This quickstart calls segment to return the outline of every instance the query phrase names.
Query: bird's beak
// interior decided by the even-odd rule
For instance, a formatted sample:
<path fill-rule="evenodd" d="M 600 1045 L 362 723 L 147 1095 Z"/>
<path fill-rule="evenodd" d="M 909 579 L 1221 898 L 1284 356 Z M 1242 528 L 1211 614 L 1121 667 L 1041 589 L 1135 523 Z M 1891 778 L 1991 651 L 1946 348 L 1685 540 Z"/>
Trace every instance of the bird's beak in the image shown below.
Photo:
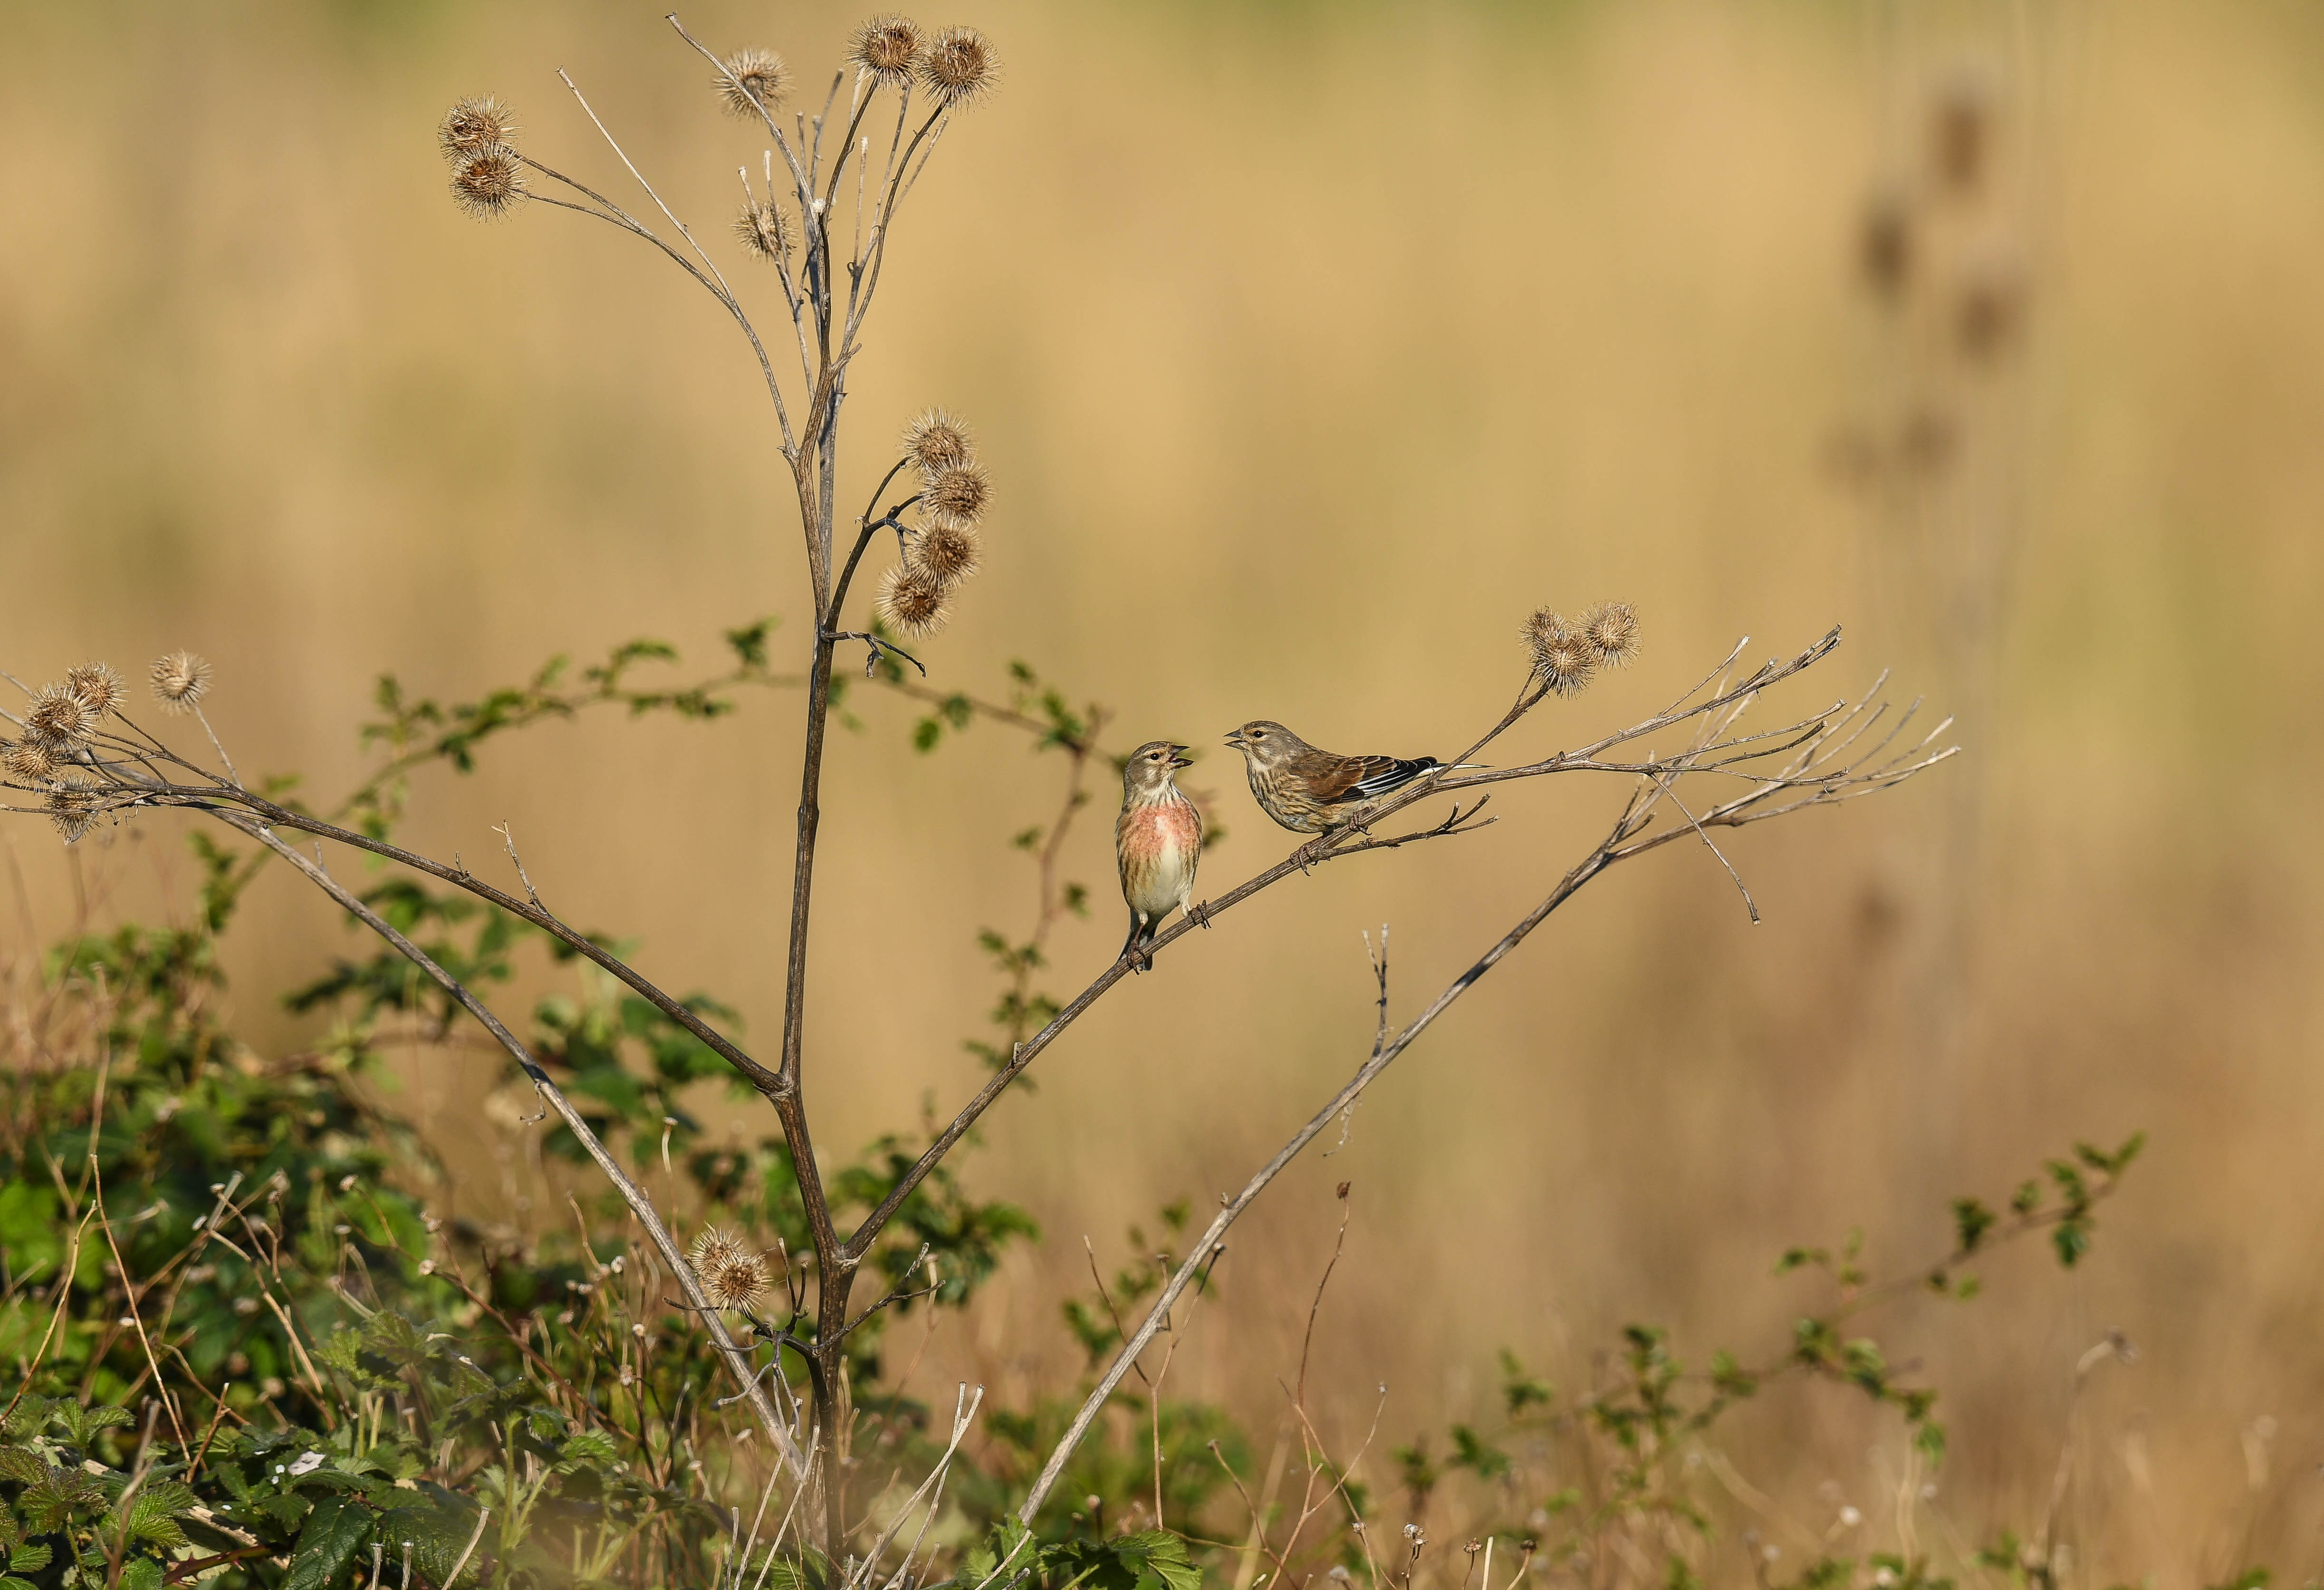
<path fill-rule="evenodd" d="M 1240 730 L 1230 731 L 1223 738 L 1224 744 L 1231 747 L 1241 750 L 1247 747 Z"/>
<path fill-rule="evenodd" d="M 1192 761 L 1184 753 L 1191 748 L 1185 745 L 1173 744 L 1174 758 L 1171 765 L 1174 770 L 1192 766 Z"/>

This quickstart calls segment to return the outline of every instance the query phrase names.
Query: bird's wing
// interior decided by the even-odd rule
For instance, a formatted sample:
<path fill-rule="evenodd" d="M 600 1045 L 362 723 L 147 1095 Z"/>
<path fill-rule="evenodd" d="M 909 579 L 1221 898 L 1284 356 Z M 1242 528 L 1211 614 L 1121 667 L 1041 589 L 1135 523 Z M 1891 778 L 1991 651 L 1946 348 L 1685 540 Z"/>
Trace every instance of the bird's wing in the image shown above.
<path fill-rule="evenodd" d="M 1438 767 L 1433 758 L 1400 759 L 1381 755 L 1346 757 L 1323 754 L 1315 758 L 1318 764 L 1310 774 L 1310 786 L 1314 798 L 1327 805 L 1372 800 L 1398 789 Z"/>
<path fill-rule="evenodd" d="M 1441 764 L 1433 758 L 1404 759 L 1377 756 L 1365 759 L 1366 772 L 1352 788 L 1353 798 L 1370 800 L 1399 789 L 1437 769 Z"/>

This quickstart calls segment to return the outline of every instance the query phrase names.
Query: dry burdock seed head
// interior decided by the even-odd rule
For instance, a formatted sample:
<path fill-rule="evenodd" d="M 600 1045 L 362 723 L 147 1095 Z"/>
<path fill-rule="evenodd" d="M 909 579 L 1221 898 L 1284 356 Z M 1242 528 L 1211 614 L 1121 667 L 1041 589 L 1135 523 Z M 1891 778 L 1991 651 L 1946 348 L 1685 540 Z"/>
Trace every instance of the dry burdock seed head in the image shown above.
<path fill-rule="evenodd" d="M 705 1226 L 696 1236 L 688 1251 L 688 1261 L 698 1274 L 741 1256 L 744 1251 L 740 1241 L 716 1226 Z"/>
<path fill-rule="evenodd" d="M 476 218 L 488 219 L 503 215 L 525 195 L 522 161 L 513 149 L 503 144 L 491 144 L 462 155 L 455 163 L 451 185 L 453 199 L 463 210 Z"/>
<path fill-rule="evenodd" d="M 927 411 L 913 421 L 905 433 L 902 445 L 904 454 L 917 463 L 925 477 L 933 477 L 945 469 L 972 460 L 974 448 L 962 421 L 940 407 Z"/>
<path fill-rule="evenodd" d="M 796 230 L 787 211 L 773 204 L 750 199 L 733 222 L 733 231 L 747 251 L 755 256 L 773 263 L 787 259 L 797 245 Z"/>
<path fill-rule="evenodd" d="M 921 504 L 922 517 L 933 524 L 966 528 L 973 526 L 984 512 L 990 500 L 989 476 L 982 466 L 971 460 L 949 466 L 931 476 L 926 483 Z"/>
<path fill-rule="evenodd" d="M 687 1259 L 714 1304 L 725 1308 L 745 1308 L 759 1299 L 767 1287 L 767 1275 L 759 1256 L 746 1249 L 739 1239 L 715 1226 L 703 1229 L 693 1243 Z"/>
<path fill-rule="evenodd" d="M 438 127 L 439 148 L 447 161 L 454 161 L 484 148 L 496 145 L 513 146 L 516 129 L 509 106 L 490 94 L 460 99 L 447 112 Z"/>
<path fill-rule="evenodd" d="M 26 716 L 25 724 L 29 735 L 52 750 L 86 737 L 96 728 L 96 716 L 78 691 L 66 682 L 48 685 L 39 692 Z"/>
<path fill-rule="evenodd" d="M 43 798 L 45 809 L 67 843 L 75 842 L 91 829 L 102 810 L 102 786 L 80 774 L 69 774 L 52 784 Z"/>
<path fill-rule="evenodd" d="M 949 616 L 946 587 L 928 571 L 908 561 L 891 566 L 883 577 L 877 596 L 876 609 L 882 620 L 906 637 L 918 638 L 939 630 Z"/>
<path fill-rule="evenodd" d="M 781 57 L 770 50 L 750 48 L 737 51 L 724 61 L 724 71 L 715 81 L 723 106 L 729 114 L 746 118 L 778 108 L 789 92 L 790 71 Z"/>
<path fill-rule="evenodd" d="M 1938 88 L 1931 111 L 1929 132 L 1931 162 L 1940 180 L 1955 193 L 1967 194 L 1977 190 L 1989 164 L 1997 91 L 1989 75 L 1974 66 L 1965 66 L 1953 71 Z"/>
<path fill-rule="evenodd" d="M 942 30 L 929 39 L 918 60 L 917 71 L 924 88 L 950 107 L 970 105 L 991 90 L 997 77 L 1000 62 L 987 38 L 973 27 L 956 26 Z"/>
<path fill-rule="evenodd" d="M 2022 326 L 2025 283 L 2013 263 L 2000 259 L 1978 262 L 1966 271 L 1954 308 L 1954 331 L 1961 355 L 1974 361 L 1987 361 L 2006 351 Z"/>
<path fill-rule="evenodd" d="M 118 707 L 125 695 L 125 688 L 119 675 L 104 662 L 91 661 L 69 670 L 65 683 L 79 698 L 93 718 L 100 718 Z"/>
<path fill-rule="evenodd" d="M 900 88 L 908 83 L 920 44 L 921 32 L 917 23 L 899 14 L 875 15 L 860 25 L 849 41 L 845 59 L 861 71 L 891 87 Z"/>
<path fill-rule="evenodd" d="M 759 1301 L 767 1290 L 768 1279 L 763 1264 L 756 1255 L 743 1254 L 719 1265 L 704 1277 L 705 1289 L 717 1306 L 733 1309 L 747 1309 Z"/>
<path fill-rule="evenodd" d="M 1564 697 L 1577 694 L 1590 683 L 1596 665 L 1596 658 L 1580 630 L 1553 610 L 1544 606 L 1527 618 L 1521 633 L 1531 653 L 1535 672 L 1552 691 Z"/>
<path fill-rule="evenodd" d="M 165 711 L 180 714 L 193 711 L 209 686 L 212 675 L 211 664 L 205 659 L 183 650 L 159 658 L 151 665 L 150 679 L 153 694 Z"/>
<path fill-rule="evenodd" d="M 908 561 L 933 577 L 941 586 L 948 589 L 974 574 L 982 557 L 980 538 L 971 526 L 936 522 L 921 531 L 910 547 Z"/>
<path fill-rule="evenodd" d="M 1576 626 L 1598 666 L 1616 669 L 1626 665 L 1638 654 L 1640 626 L 1634 608 L 1625 602 L 1600 602 L 1583 613 Z"/>
<path fill-rule="evenodd" d="M 29 783 L 45 783 L 56 774 L 57 765 L 53 755 L 46 746 L 35 741 L 25 740 L 10 743 L 0 748 L 0 766 L 11 778 Z"/>

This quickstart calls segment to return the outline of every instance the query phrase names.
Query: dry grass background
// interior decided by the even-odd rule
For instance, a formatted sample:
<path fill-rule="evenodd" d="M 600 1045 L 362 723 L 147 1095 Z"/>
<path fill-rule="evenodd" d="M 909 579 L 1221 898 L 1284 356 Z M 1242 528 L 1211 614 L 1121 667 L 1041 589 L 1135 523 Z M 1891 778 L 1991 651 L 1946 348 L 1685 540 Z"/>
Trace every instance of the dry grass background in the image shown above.
<path fill-rule="evenodd" d="M 1188 1390 L 1235 1400 L 1263 1428 L 1328 1246 L 1333 1182 L 1356 1183 L 1349 1254 L 1318 1337 L 1314 1379 L 1340 1422 L 1390 1385 L 1388 1433 L 1475 1416 L 1506 1343 L 1570 1384 L 1634 1317 L 1668 1320 L 1699 1361 L 1712 1345 L 1775 1348 L 1803 1281 L 1767 1278 L 1791 1241 L 1870 1229 L 1875 1262 L 1903 1266 L 1941 1243 L 1941 1195 L 2002 1192 L 2041 1154 L 2137 1128 L 2154 1135 L 2085 1271 L 1994 1265 L 1988 1298 L 1960 1314 L 1908 1308 L 1899 1327 L 1945 1391 L 1955 1454 L 1939 1502 L 1969 1530 L 2038 1517 L 2068 1423 L 2072 1361 L 2104 1327 L 2140 1345 L 2076 1413 L 2078 1575 L 2204 1584 L 2250 1556 L 2310 1577 L 2324 1545 L 2313 610 L 2324 506 L 2324 24 L 2298 5 L 1095 6 L 993 0 L 974 19 L 998 41 L 1006 88 L 949 139 L 908 216 L 852 406 L 850 494 L 915 406 L 964 408 L 999 475 L 991 560 L 952 631 L 928 650 L 940 681 L 994 689 L 1019 656 L 1119 712 L 1112 737 L 1201 744 L 1254 715 L 1346 747 L 1442 752 L 1517 682 L 1514 625 L 1538 601 L 1635 600 L 1649 652 L 1631 674 L 1551 713 L 1534 747 L 1670 692 L 1744 632 L 1786 651 L 1837 620 L 1850 638 L 1819 690 L 1891 661 L 1908 688 L 1974 709 L 1938 779 L 1834 816 L 1753 831 L 1732 852 L 1768 920 L 1755 930 L 1721 874 L 1678 849 L 1587 893 L 1390 1075 L 1357 1116 L 1351 1146 L 1297 1169 L 1241 1230 Z M 349 779 L 372 677 L 456 696 L 641 633 L 711 663 L 722 625 L 771 611 L 798 620 L 795 532 L 752 372 L 715 309 L 649 252 L 547 212 L 477 226 L 454 214 L 430 143 L 434 117 L 457 94 L 514 99 L 530 148 L 610 182 L 611 162 L 549 74 L 562 65 L 706 237 L 733 204 L 732 168 L 758 144 L 712 109 L 657 7 L 264 3 L 16 6 L 0 14 L 0 533 L 5 664 L 43 674 L 189 644 L 219 664 L 216 719 L 244 767 Z M 1118 1258 L 1121 1227 L 1158 1203 L 1235 1184 L 1370 1037 L 1360 928 L 1394 924 L 1398 1001 L 1410 1009 L 1544 892 L 1618 793 L 1515 791 L 1483 837 L 1329 869 L 1189 941 L 1038 1068 L 971 1166 L 979 1190 L 1021 1198 L 1051 1234 L 937 1352 L 1018 1392 L 1068 1360 L 1054 1299 L 1079 1282 L 1084 1231 Z M 2023 522 L 1987 681 L 1945 642 L 1913 554 L 1831 474 L 1831 438 L 1876 403 L 1886 376 L 1875 321 L 1852 272 L 1855 220 L 1885 151 L 1909 136 L 1919 76 L 1967 52 L 2009 84 L 2006 132 L 2030 193 L 2028 334 L 1979 445 L 1996 449 Z M 1029 913 L 1028 878 L 1004 837 L 1047 812 L 1059 770 L 979 727 L 930 763 L 906 746 L 902 704 L 862 701 L 828 781 L 810 1087 L 828 1144 L 972 1086 L 989 980 L 973 930 Z M 767 1041 L 778 1007 L 796 713 L 784 700 L 713 725 L 544 727 L 465 780 L 422 781 L 410 836 L 425 849 L 489 852 L 511 819 L 544 893 L 564 914 L 643 941 L 641 965 L 720 992 Z M 1893 1426 L 1810 1391 L 1732 1433 L 1745 1471 L 1820 1530 L 1844 1498 L 1885 1515 L 1872 1493 L 1902 1446 Z M 295 1038 L 271 995 L 339 930 L 284 877 L 269 877 L 235 952 L 239 1003 L 254 1035 Z M 82 846 L 79 880 L 110 879 L 121 911 L 183 889 L 174 822 Z M 854 12 L 701 2 L 688 24 L 831 60 Z M 460 1197 L 498 1197 L 473 1086 L 439 1058 L 413 1068 L 404 1097 L 469 1143 Z M 8 945 L 61 929 L 77 874 L 43 829 L 9 830 L 32 924 L 11 911 Z M 1076 986 L 1116 935 L 1103 821 L 1072 852 L 1105 903 L 1063 937 L 1053 986 Z M 1223 796 L 1222 887 L 1277 852 L 1217 748 L 1191 776 Z M 1971 871 L 1945 882 L 1948 803 L 1975 794 L 1983 837 Z M 1969 953 L 1941 979 L 1943 901 L 1965 909 Z"/>

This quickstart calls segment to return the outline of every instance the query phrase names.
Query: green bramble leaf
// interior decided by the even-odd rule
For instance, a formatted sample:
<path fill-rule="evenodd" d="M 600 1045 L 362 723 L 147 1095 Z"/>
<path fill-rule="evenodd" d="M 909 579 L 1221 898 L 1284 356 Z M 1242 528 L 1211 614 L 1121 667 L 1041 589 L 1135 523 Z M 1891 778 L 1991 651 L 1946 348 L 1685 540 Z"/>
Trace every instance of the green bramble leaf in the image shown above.
<path fill-rule="evenodd" d="M 1555 1398 L 1555 1389 L 1547 1382 L 1526 1373 L 1520 1363 L 1508 1349 L 1504 1348 L 1498 1354 L 1503 1378 L 1503 1398 L 1508 1413 L 1514 1418 L 1530 1408 L 1549 1405 Z"/>
<path fill-rule="evenodd" d="M 324 1590 L 344 1573 L 370 1529 L 371 1513 L 361 1503 L 327 1495 L 316 1502 L 295 1545 L 290 1569 L 282 1582 L 283 1590 Z"/>
<path fill-rule="evenodd" d="M 1946 1452 L 1946 1433 L 1943 1426 L 1933 1420 L 1924 1419 L 1914 1428 L 1914 1446 L 1932 1469 L 1941 1466 Z"/>
<path fill-rule="evenodd" d="M 1455 1448 L 1454 1454 L 1448 1461 L 1450 1466 L 1467 1469 L 1476 1474 L 1480 1479 L 1490 1480 L 1501 1477 L 1510 1471 L 1511 1460 L 1508 1454 L 1483 1440 L 1473 1428 L 1465 1425 L 1454 1425 L 1450 1431 Z"/>
<path fill-rule="evenodd" d="M 1716 1350 L 1711 1355 L 1710 1372 L 1714 1389 L 1723 1396 L 1735 1399 L 1747 1398 L 1755 1395 L 1758 1388 L 1757 1377 L 1744 1369 L 1733 1354 L 1724 1350 Z"/>
<path fill-rule="evenodd" d="M 102 1490 L 92 1477 L 79 1471 L 51 1470 L 38 1483 L 25 1486 L 15 1506 L 29 1534 L 47 1534 L 58 1530 L 77 1512 L 92 1511 L 101 1506 L 106 1499 Z"/>
<path fill-rule="evenodd" d="M 178 1550 L 189 1543 L 176 1519 L 191 1512 L 198 1503 L 194 1492 L 180 1483 L 170 1480 L 151 1481 L 133 1500 L 125 1522 L 131 1536 L 167 1550 Z"/>
<path fill-rule="evenodd" d="M 1999 1216 L 1976 1198 L 1966 1197 L 1954 1199 L 1952 1205 L 1958 1248 L 1961 1253 L 1975 1253 L 1998 1221 Z"/>
<path fill-rule="evenodd" d="M 775 616 L 766 616 L 747 626 L 725 631 L 723 635 L 726 644 L 734 653 L 740 665 L 746 670 L 760 670 L 768 668 L 770 660 L 769 639 L 771 632 L 779 621 Z"/>
<path fill-rule="evenodd" d="M 67 1402 L 58 1406 L 52 1415 L 52 1421 L 66 1432 L 67 1439 L 73 1446 L 87 1452 L 94 1434 L 105 1428 L 130 1427 L 134 1419 L 127 1409 L 111 1406 L 87 1408 L 76 1403 Z"/>

